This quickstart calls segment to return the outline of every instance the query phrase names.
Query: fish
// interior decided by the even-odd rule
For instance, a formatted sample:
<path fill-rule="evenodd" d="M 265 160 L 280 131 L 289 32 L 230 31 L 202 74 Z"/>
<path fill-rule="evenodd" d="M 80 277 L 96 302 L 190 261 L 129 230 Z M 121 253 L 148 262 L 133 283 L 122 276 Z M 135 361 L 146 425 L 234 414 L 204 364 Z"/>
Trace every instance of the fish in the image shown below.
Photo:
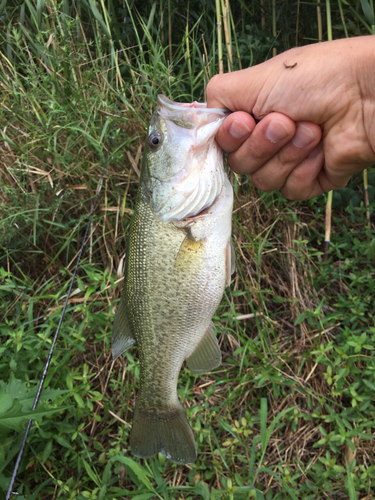
<path fill-rule="evenodd" d="M 140 388 L 135 408 L 130 440 L 131 451 L 135 457 L 148 458 L 160 452 L 173 462 L 179 464 L 193 463 L 197 457 L 194 436 L 177 395 L 178 376 L 185 360 L 192 373 L 199 375 L 213 370 L 221 364 L 221 354 L 212 319 L 221 301 L 226 284 L 229 284 L 234 270 L 234 254 L 231 242 L 231 224 L 233 204 L 233 189 L 225 172 L 223 152 L 215 140 L 215 135 L 229 111 L 222 109 L 208 109 L 205 103 L 177 103 L 160 94 L 157 98 L 157 108 L 151 119 L 143 156 L 139 187 L 129 233 L 125 260 L 124 283 L 121 299 L 115 316 L 112 335 L 112 352 L 114 360 L 137 343 L 140 363 Z"/>

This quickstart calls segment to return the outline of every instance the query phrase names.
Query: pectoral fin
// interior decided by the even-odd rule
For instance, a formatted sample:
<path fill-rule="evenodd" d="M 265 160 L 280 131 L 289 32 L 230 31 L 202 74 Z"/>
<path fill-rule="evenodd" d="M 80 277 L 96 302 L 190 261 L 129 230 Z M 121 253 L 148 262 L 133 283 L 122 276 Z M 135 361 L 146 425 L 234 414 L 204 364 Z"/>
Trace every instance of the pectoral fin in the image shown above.
<path fill-rule="evenodd" d="M 130 347 L 135 344 L 136 341 L 132 332 L 131 326 L 129 321 L 127 312 L 125 294 L 125 290 L 124 290 L 116 313 L 113 327 L 112 338 L 112 355 L 114 360 L 116 359 L 125 351 Z"/>
<path fill-rule="evenodd" d="M 221 353 L 215 333 L 214 323 L 211 322 L 203 338 L 194 351 L 187 359 L 187 366 L 194 374 L 200 374 L 208 372 L 221 365 Z"/>
<path fill-rule="evenodd" d="M 176 258 L 175 265 L 175 269 L 179 269 L 180 267 L 185 268 L 187 264 L 197 257 L 198 253 L 202 250 L 203 242 L 199 241 L 195 241 L 188 233 L 181 245 Z"/>
<path fill-rule="evenodd" d="M 231 277 L 235 271 L 235 254 L 233 245 L 231 241 L 228 241 L 226 252 L 226 284 L 229 286 L 231 282 Z"/>

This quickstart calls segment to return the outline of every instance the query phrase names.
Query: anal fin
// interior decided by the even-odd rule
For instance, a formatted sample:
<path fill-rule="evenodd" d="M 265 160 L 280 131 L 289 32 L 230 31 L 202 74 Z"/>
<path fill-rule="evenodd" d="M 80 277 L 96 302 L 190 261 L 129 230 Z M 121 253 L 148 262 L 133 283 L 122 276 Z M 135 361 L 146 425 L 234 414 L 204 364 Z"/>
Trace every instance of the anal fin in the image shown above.
<path fill-rule="evenodd" d="M 136 341 L 132 332 L 131 326 L 128 318 L 126 304 L 125 291 L 125 287 L 122 294 L 122 295 L 115 317 L 112 334 L 112 355 L 114 360 L 118 358 L 121 354 L 133 345 L 134 345 Z"/>
<path fill-rule="evenodd" d="M 187 359 L 187 366 L 194 374 L 200 374 L 208 372 L 220 366 L 222 358 L 221 357 L 221 353 L 215 333 L 214 324 L 211 322 L 204 336 L 194 351 Z"/>

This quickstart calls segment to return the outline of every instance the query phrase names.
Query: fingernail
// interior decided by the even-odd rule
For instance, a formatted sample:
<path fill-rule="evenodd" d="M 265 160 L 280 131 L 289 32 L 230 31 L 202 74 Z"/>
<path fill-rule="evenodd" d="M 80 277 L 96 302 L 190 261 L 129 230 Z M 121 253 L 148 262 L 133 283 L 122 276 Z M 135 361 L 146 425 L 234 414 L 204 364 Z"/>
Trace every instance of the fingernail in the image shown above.
<path fill-rule="evenodd" d="M 290 131 L 289 130 L 283 122 L 276 120 L 272 120 L 269 124 L 266 129 L 266 137 L 273 143 L 278 143 L 282 141 L 290 135 Z"/>
<path fill-rule="evenodd" d="M 234 138 L 237 139 L 241 139 L 245 137 L 246 136 L 250 135 L 251 131 L 251 129 L 243 122 L 236 120 L 234 120 L 230 126 L 229 131 L 230 135 Z"/>
<path fill-rule="evenodd" d="M 315 157 L 321 152 L 322 148 L 322 144 L 320 143 L 318 143 L 312 150 L 308 155 L 307 158 L 311 158 Z"/>
<path fill-rule="evenodd" d="M 303 125 L 299 124 L 298 123 L 297 128 L 295 134 L 292 140 L 293 143 L 296 147 L 301 148 L 305 148 L 315 140 L 315 136 L 311 130 L 307 127 Z"/>

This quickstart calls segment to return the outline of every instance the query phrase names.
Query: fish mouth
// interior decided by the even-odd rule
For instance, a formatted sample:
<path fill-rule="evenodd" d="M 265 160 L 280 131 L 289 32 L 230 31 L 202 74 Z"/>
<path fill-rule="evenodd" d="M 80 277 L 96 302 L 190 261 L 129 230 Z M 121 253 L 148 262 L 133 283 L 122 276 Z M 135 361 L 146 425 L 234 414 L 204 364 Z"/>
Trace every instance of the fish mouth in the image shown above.
<path fill-rule="evenodd" d="M 166 146 L 166 157 L 173 167 L 169 171 L 169 176 L 154 170 L 149 172 L 150 177 L 151 207 L 156 217 L 163 222 L 170 222 L 179 221 L 195 216 L 213 204 L 222 191 L 225 178 L 225 174 L 223 166 L 223 152 L 215 140 L 215 136 L 221 124 L 231 111 L 221 108 L 207 108 L 207 103 L 177 103 L 160 94 L 157 99 L 157 116 L 161 117 Z"/>

